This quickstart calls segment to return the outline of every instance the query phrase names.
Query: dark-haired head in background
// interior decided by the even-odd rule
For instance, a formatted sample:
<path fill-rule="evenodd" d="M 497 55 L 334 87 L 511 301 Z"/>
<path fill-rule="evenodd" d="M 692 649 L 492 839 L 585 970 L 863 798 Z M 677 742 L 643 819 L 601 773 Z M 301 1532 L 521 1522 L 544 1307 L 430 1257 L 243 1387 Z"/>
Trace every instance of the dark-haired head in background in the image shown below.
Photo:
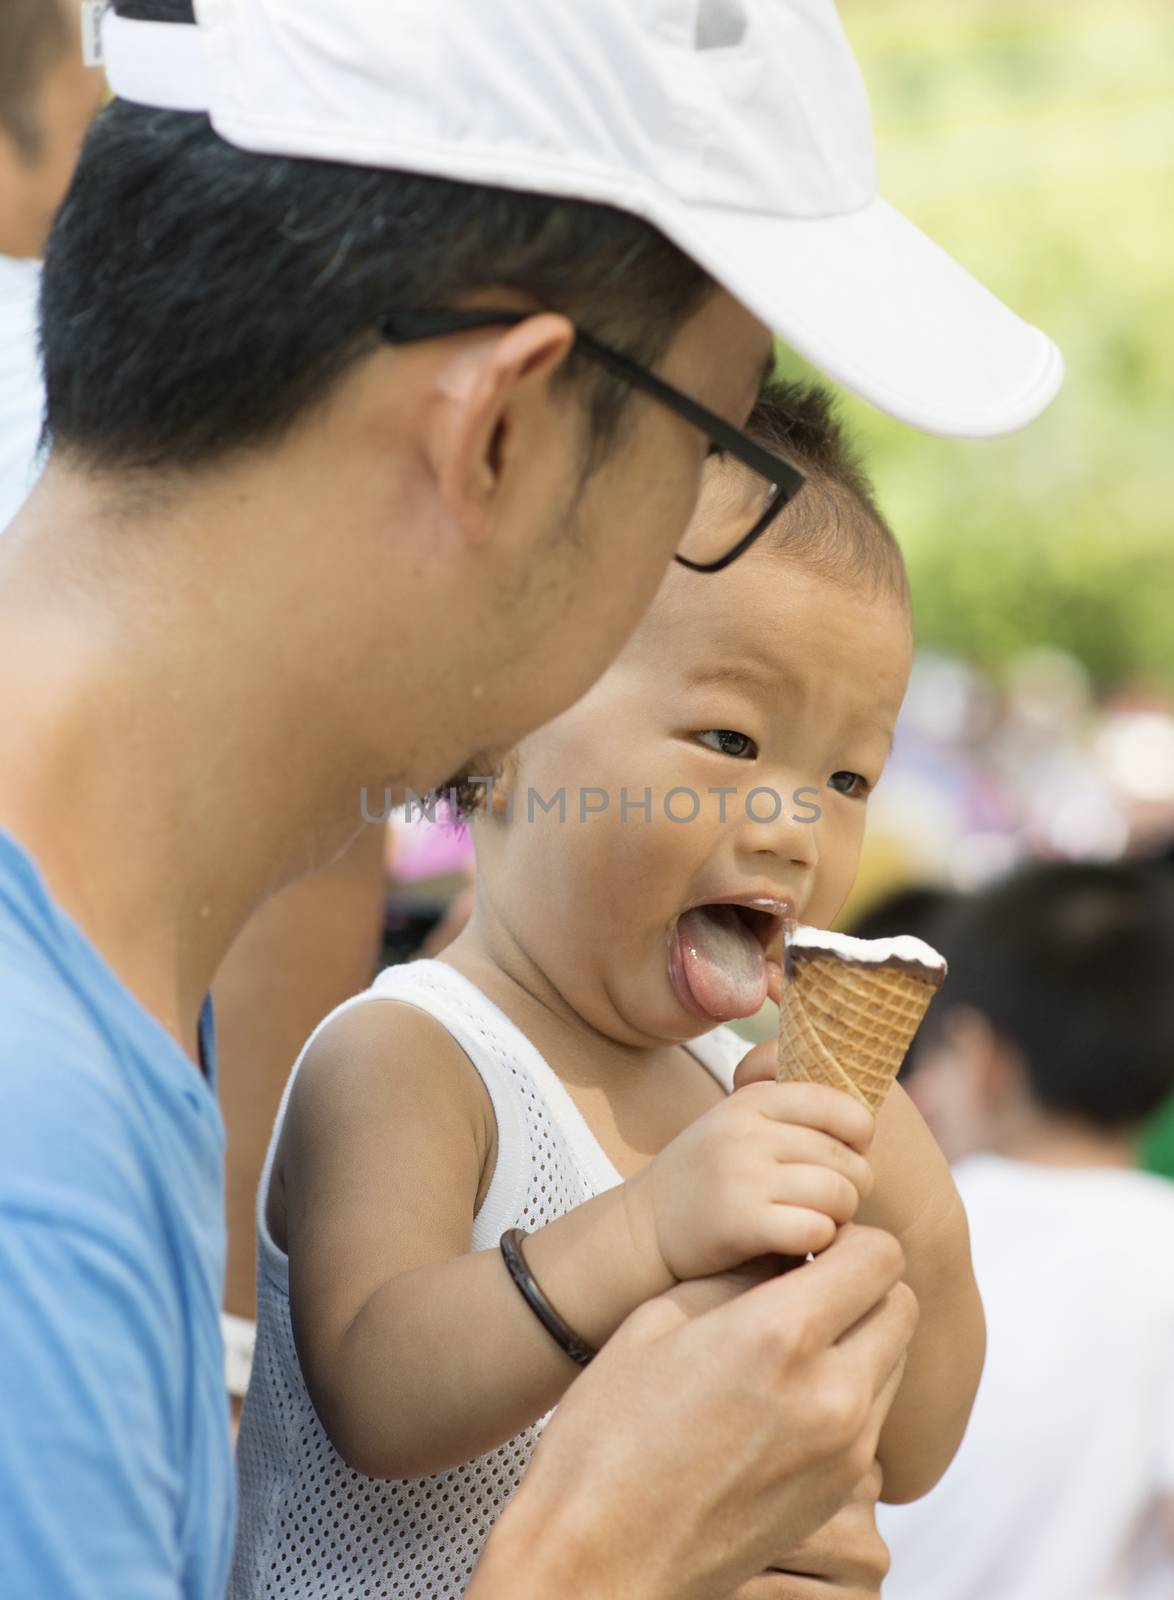
<path fill-rule="evenodd" d="M 1170 1423 L 1174 1381 L 1174 1186 L 1135 1167 L 1139 1126 L 1174 1082 L 1174 892 L 1167 872 L 1139 864 L 1038 863 L 957 902 L 930 934 L 950 962 L 950 973 L 923 1024 L 907 1089 L 951 1160 L 970 1226 L 975 1272 L 987 1316 L 987 1363 L 966 1436 L 949 1472 L 920 1503 L 883 1510 L 879 1526 L 892 1551 L 891 1600 L 1041 1600 L 1045 1596 L 1174 1594 L 1174 1462 Z"/>
<path fill-rule="evenodd" d="M 29 259 L 41 255 L 51 219 L 66 189 L 88 123 L 105 94 L 102 76 L 83 67 L 78 6 L 63 0 L 0 0 L 0 255 Z"/>
<path fill-rule="evenodd" d="M 86 128 L 104 95 L 103 75 L 83 67 L 77 0 L 0 0 L 0 531 L 5 529 L 24 501 L 34 480 L 44 401 L 37 350 L 36 315 L 40 259 L 55 211 L 67 188 Z"/>
<path fill-rule="evenodd" d="M 907 1087 L 952 1160 L 982 1150 L 1064 1163 L 1130 1164 L 1139 1127 L 1174 1089 L 1174 889 L 1167 876 L 1146 864 L 1035 864 L 972 896 L 959 898 L 930 931 L 949 963 L 949 979 L 923 1025 Z"/>
<path fill-rule="evenodd" d="M 909 935 L 923 939 L 932 945 L 937 926 L 946 911 L 956 898 L 955 892 L 944 887 L 927 885 L 908 885 L 895 889 L 875 900 L 844 929 L 852 936 L 870 940 Z M 899 1081 L 906 1082 L 916 1055 L 916 1038 L 910 1045 L 898 1074 Z"/>

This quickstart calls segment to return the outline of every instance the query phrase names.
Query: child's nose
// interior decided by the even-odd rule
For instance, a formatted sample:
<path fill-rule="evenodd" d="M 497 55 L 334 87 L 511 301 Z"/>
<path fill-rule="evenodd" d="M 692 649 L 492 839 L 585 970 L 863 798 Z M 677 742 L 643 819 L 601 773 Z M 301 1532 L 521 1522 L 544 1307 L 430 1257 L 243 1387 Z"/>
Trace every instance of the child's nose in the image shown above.
<path fill-rule="evenodd" d="M 738 842 L 739 849 L 758 854 L 772 856 L 777 861 L 810 871 L 819 864 L 818 822 L 819 808 L 806 799 L 796 799 L 790 790 L 762 787 L 745 794 Z"/>

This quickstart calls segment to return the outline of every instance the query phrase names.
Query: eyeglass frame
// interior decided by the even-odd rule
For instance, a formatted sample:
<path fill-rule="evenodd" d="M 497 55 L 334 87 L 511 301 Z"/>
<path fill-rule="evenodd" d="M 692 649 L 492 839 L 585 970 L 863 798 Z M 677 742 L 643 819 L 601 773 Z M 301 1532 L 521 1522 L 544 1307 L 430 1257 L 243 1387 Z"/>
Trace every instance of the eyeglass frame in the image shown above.
<path fill-rule="evenodd" d="M 574 348 L 635 388 L 659 401 L 705 434 L 718 450 L 730 456 L 777 488 L 777 494 L 752 528 L 731 550 L 714 562 L 697 563 L 678 553 L 673 558 L 691 571 L 709 574 L 729 566 L 757 541 L 786 505 L 793 500 L 807 479 L 796 466 L 759 445 L 746 434 L 639 363 L 574 325 Z M 376 321 L 381 338 L 393 345 L 409 344 L 464 331 L 519 325 L 540 312 L 497 309 L 387 311 Z"/>

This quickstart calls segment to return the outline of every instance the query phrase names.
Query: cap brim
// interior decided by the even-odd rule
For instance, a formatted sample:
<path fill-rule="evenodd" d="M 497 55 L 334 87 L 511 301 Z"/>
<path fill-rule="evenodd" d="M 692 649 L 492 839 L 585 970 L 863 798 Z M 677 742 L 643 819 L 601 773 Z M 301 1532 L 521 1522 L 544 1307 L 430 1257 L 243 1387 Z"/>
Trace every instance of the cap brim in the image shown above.
<path fill-rule="evenodd" d="M 1025 323 L 893 207 L 879 197 L 855 213 L 814 219 L 784 219 L 711 207 L 658 205 L 653 221 L 749 309 L 818 368 L 883 411 L 919 429 L 947 435 L 981 437 L 1013 431 L 1035 418 L 1059 391 L 1064 369 L 1060 351 L 1043 332 Z"/>

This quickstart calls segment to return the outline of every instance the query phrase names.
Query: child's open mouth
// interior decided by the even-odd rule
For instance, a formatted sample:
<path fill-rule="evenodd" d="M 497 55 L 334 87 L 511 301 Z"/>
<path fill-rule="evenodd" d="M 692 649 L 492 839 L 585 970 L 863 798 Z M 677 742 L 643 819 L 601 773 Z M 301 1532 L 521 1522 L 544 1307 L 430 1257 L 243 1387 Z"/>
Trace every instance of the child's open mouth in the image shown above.
<path fill-rule="evenodd" d="M 791 909 L 784 902 L 759 895 L 743 901 L 718 901 L 692 907 L 681 915 L 671 929 L 669 939 L 669 978 L 678 1000 L 689 1011 L 711 1024 L 754 1014 L 767 999 L 767 951 L 779 938 Z"/>

